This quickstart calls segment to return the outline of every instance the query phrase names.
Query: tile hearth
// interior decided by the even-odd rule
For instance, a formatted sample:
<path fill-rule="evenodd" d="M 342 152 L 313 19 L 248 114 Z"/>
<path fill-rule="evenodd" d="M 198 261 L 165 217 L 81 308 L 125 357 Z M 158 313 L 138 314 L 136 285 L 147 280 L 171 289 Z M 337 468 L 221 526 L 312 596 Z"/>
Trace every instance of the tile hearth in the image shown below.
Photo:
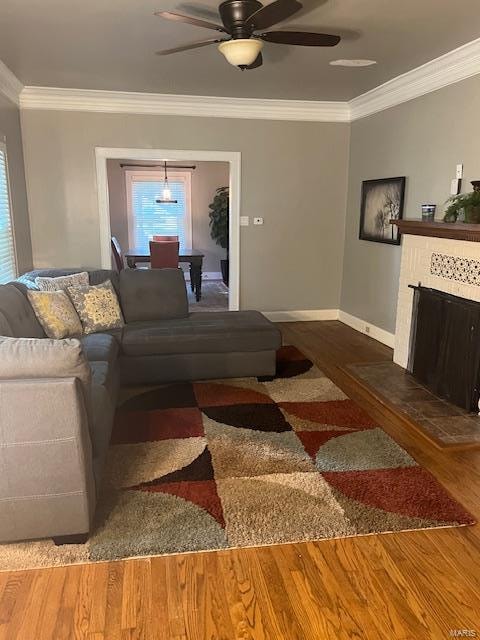
<path fill-rule="evenodd" d="M 440 446 L 455 446 L 480 445 L 480 416 L 468 412 L 437 397 L 419 383 L 401 367 L 392 362 L 354 364 L 346 366 L 349 372 L 362 381 L 370 389 L 409 418 L 431 439 Z"/>

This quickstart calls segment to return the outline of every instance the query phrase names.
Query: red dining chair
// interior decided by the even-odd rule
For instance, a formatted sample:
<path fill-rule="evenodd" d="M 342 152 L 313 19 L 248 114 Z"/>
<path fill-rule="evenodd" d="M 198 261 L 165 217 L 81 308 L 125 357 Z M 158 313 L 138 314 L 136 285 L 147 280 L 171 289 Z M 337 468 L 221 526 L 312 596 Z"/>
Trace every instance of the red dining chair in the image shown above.
<path fill-rule="evenodd" d="M 179 240 L 179 236 L 177 235 L 153 235 L 152 240 L 155 242 L 178 242 Z"/>
<path fill-rule="evenodd" d="M 178 268 L 179 264 L 179 241 L 164 241 L 158 242 L 154 241 L 150 241 L 150 259 L 151 268 L 155 269 L 168 268 Z"/>
<path fill-rule="evenodd" d="M 119 272 L 124 269 L 124 260 L 122 251 L 119 243 L 116 237 L 112 236 L 111 239 L 111 248 L 114 261 L 117 271 Z"/>

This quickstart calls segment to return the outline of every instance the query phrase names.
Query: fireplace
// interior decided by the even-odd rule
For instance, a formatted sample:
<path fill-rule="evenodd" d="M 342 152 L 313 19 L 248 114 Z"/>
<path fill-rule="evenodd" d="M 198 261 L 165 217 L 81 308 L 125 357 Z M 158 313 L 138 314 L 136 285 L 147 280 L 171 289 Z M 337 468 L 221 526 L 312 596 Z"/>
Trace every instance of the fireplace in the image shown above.
<path fill-rule="evenodd" d="M 397 223 L 402 233 L 402 251 L 396 319 L 394 362 L 402 368 L 410 371 L 437 396 L 447 399 L 459 406 L 458 411 L 478 411 L 478 354 L 480 338 L 476 315 L 480 306 L 480 225 L 433 223 L 419 221 L 404 220 Z M 421 346 L 417 345 L 419 336 L 425 344 Z M 469 344 L 472 351 L 465 355 Z M 420 352 L 415 356 L 415 345 Z"/>
<path fill-rule="evenodd" d="M 420 382 L 437 396 L 468 411 L 478 411 L 480 380 L 480 303 L 432 288 L 420 286 L 410 286 L 414 291 L 410 337 L 408 371 Z"/>

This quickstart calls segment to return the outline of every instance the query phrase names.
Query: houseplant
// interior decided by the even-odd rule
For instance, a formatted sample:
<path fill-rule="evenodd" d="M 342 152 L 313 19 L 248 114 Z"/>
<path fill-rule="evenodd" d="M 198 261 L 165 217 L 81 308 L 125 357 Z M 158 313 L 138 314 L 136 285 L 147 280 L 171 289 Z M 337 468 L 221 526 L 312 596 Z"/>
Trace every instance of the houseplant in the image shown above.
<path fill-rule="evenodd" d="M 462 210 L 463 210 L 465 215 L 464 222 L 471 224 L 480 224 L 480 187 L 478 182 L 473 183 L 474 189 L 472 192 L 455 196 L 446 201 L 450 203 L 446 211 L 444 218 L 444 222 L 456 222 Z"/>
<path fill-rule="evenodd" d="M 212 239 L 221 247 L 226 250 L 226 258 L 221 261 L 221 269 L 223 282 L 227 287 L 229 282 L 229 262 L 228 258 L 229 242 L 229 187 L 218 187 L 216 191 L 213 201 L 209 206 L 210 210 L 209 214 L 210 220 L 210 229 Z"/>

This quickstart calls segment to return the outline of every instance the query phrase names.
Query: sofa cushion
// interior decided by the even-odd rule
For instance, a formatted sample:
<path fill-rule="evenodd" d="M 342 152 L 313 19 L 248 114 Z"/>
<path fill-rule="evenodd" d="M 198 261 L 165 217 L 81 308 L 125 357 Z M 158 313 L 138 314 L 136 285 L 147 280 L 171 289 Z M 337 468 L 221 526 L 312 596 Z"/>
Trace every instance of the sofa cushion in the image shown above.
<path fill-rule="evenodd" d="M 192 313 L 186 318 L 159 322 L 136 323 L 125 326 L 122 344 L 123 353 L 132 356 L 195 353 L 253 352 L 278 349 L 281 345 L 281 335 L 279 330 L 259 312 L 250 311 L 240 312 L 200 312 Z"/>
<path fill-rule="evenodd" d="M 32 307 L 23 293 L 12 283 L 0 286 L 0 309 L 12 331 L 15 337 L 36 338 L 45 338 L 45 333 L 42 328 L 36 317 Z"/>
<path fill-rule="evenodd" d="M 92 374 L 92 388 L 99 386 L 105 388 L 113 404 L 115 405 L 117 397 L 119 385 L 119 367 L 114 363 L 112 364 L 105 361 L 94 361 L 90 363 Z"/>
<path fill-rule="evenodd" d="M 101 333 L 96 334 L 94 333 L 82 337 L 81 342 L 83 350 L 87 358 L 90 362 L 97 361 L 105 361 L 114 364 L 118 356 L 119 348 L 119 343 L 113 335 Z"/>
<path fill-rule="evenodd" d="M 90 362 L 92 373 L 92 385 L 91 389 L 92 399 L 92 422 L 91 435 L 93 450 L 95 476 L 98 485 L 103 467 L 110 440 L 113 423 L 113 418 L 117 402 L 120 380 L 119 368 L 116 362 L 98 361 Z"/>
<path fill-rule="evenodd" d="M 93 420 L 91 431 L 93 465 L 97 488 L 101 487 L 101 478 L 110 441 L 115 408 L 110 395 L 105 387 L 101 385 L 92 385 L 92 398 Z"/>
<path fill-rule="evenodd" d="M 80 341 L 76 339 L 55 340 L 46 338 L 40 339 L 0 337 L 0 379 L 56 378 L 78 378 L 82 385 L 88 407 L 90 403 L 90 388 L 92 375 L 90 366 L 82 350 Z"/>
<path fill-rule="evenodd" d="M 120 291 L 121 303 L 125 319 L 127 323 L 142 321 L 151 321 L 166 320 L 174 318 L 185 318 L 188 314 L 188 302 L 184 277 L 182 269 L 153 269 L 147 270 L 125 269 L 120 272 Z"/>
<path fill-rule="evenodd" d="M 4 336 L 13 337 L 13 332 L 4 314 L 0 311 L 0 336 Z"/>

